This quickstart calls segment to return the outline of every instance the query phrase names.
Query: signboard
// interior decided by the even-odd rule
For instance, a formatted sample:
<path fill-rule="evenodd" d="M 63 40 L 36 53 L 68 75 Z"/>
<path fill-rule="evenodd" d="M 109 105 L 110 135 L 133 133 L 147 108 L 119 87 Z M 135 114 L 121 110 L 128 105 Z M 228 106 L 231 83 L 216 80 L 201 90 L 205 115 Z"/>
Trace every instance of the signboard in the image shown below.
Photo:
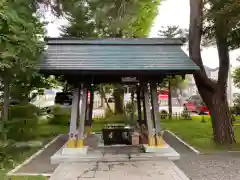
<path fill-rule="evenodd" d="M 127 83 L 132 82 L 138 82 L 137 78 L 135 77 L 122 77 L 122 82 L 129 82 Z"/>

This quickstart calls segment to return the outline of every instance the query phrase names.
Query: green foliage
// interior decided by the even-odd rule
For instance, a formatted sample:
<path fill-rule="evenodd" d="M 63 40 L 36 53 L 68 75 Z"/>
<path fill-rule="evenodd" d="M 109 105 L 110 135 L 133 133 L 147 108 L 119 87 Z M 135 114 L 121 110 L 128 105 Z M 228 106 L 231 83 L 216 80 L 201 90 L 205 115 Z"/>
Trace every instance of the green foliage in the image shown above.
<path fill-rule="evenodd" d="M 37 72 L 37 68 L 36 68 L 38 60 L 44 49 L 44 42 L 40 39 L 43 39 L 44 35 L 44 30 L 43 23 L 40 22 L 40 19 L 35 12 L 36 10 L 32 0 L 17 0 L 12 1 L 2 0 L 0 3 L 0 47 L 1 51 L 0 56 L 0 74 L 2 82 L 0 83 L 4 84 L 4 119 L 8 121 L 8 100 L 10 95 L 10 91 L 17 93 L 19 97 L 25 97 L 19 99 L 25 99 L 22 101 L 28 102 L 28 95 L 30 91 L 26 92 L 24 91 L 34 84 L 32 80 L 31 82 L 32 77 L 36 77 Z M 16 91 L 16 85 L 19 88 Z M 21 89 L 26 89 L 22 91 Z"/>
<path fill-rule="evenodd" d="M 160 119 L 163 119 L 161 120 L 166 119 L 167 119 L 168 115 L 168 112 L 164 110 L 163 109 L 160 113 Z"/>
<path fill-rule="evenodd" d="M 204 19 L 205 23 L 204 24 L 203 36 L 204 34 L 205 47 L 207 44 L 207 46 L 215 44 L 215 37 L 216 23 L 221 23 L 225 21 L 227 22 L 227 25 L 221 27 L 222 29 L 222 35 L 223 33 L 227 34 L 228 38 L 228 44 L 230 49 L 236 49 L 240 47 L 240 30 L 239 26 L 240 20 L 239 16 L 240 6 L 240 1 L 238 0 L 222 0 L 218 1 L 214 0 L 207 0 L 205 4 Z"/>
<path fill-rule="evenodd" d="M 233 82 L 236 87 L 240 88 L 240 68 L 235 68 L 237 69 L 234 69 L 232 77 L 233 77 Z"/>
<path fill-rule="evenodd" d="M 22 102 L 27 102 L 33 98 L 35 96 L 44 92 L 44 88 L 48 89 L 56 87 L 59 83 L 57 79 L 53 76 L 45 77 L 37 71 L 34 69 L 30 69 L 25 73 L 20 75 L 16 78 L 14 79 L 10 85 L 11 89 L 10 95 L 12 99 L 16 99 Z M 36 93 L 31 94 L 32 90 L 33 92 L 35 89 Z"/>
<path fill-rule="evenodd" d="M 235 94 L 235 98 L 233 104 L 234 102 L 234 105 L 231 109 L 231 111 L 233 114 L 240 113 L 240 94 Z"/>
<path fill-rule="evenodd" d="M 39 114 L 40 114 L 40 109 L 34 105 L 30 104 L 24 105 L 19 104 L 21 105 L 14 105 L 9 107 L 9 119 L 24 118 L 37 119 Z"/>
<path fill-rule="evenodd" d="M 36 66 L 37 59 L 42 52 L 44 47 L 43 43 L 40 39 L 44 33 L 43 25 L 40 22 L 38 17 L 33 15 L 33 10 L 31 6 L 29 6 L 30 1 L 28 0 L 10 1 L 2 0 L 0 4 L 0 43 L 1 41 L 0 47 L 2 52 L 0 55 L 0 71 L 5 72 L 14 71 L 13 76 L 16 70 L 23 72 Z"/>
<path fill-rule="evenodd" d="M 76 0 L 68 1 L 64 0 L 60 3 L 62 3 L 63 11 L 67 16 L 70 21 L 70 25 L 62 27 L 63 36 L 72 36 L 82 38 L 109 37 L 146 37 L 158 12 L 158 6 L 160 2 L 159 0 L 151 1 L 153 0 L 145 0 L 127 1 L 123 0 L 113 1 L 104 1 L 98 0 L 94 1 L 88 0 Z"/>
<path fill-rule="evenodd" d="M 191 120 L 192 119 L 189 111 L 185 109 L 184 109 L 181 115 L 185 120 Z"/>
<path fill-rule="evenodd" d="M 37 136 L 36 131 L 38 127 L 38 119 L 22 118 L 15 118 L 17 119 L 13 119 L 10 121 L 2 122 L 5 130 L 6 135 L 2 134 L 1 133 L 2 139 L 4 135 L 5 136 L 9 139 L 16 141 L 25 141 L 30 140 Z"/>
<path fill-rule="evenodd" d="M 106 113 L 104 114 L 105 116 L 103 117 L 108 118 L 113 116 L 113 111 L 109 108 L 107 108 L 103 111 Z"/>
<path fill-rule="evenodd" d="M 169 25 L 165 27 L 163 25 L 162 27 L 159 31 L 159 35 L 164 37 L 171 38 L 181 38 L 185 41 L 186 41 L 188 37 L 187 38 L 188 34 L 188 30 L 187 29 L 183 29 L 176 25 Z"/>
<path fill-rule="evenodd" d="M 59 106 L 57 106 L 52 109 L 49 121 L 50 124 L 61 125 L 67 125 L 65 126 L 69 125 L 70 119 L 70 109 L 64 109 Z"/>

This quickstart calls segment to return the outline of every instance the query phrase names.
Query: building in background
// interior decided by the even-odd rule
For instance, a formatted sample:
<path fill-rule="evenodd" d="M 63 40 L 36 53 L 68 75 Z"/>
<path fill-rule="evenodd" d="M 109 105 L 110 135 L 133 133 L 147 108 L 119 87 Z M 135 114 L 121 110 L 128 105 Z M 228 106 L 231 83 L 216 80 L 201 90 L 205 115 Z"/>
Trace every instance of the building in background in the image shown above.
<path fill-rule="evenodd" d="M 234 86 L 232 77 L 233 67 L 231 66 L 229 70 L 228 80 L 227 87 L 227 92 L 228 102 L 231 107 L 233 104 L 233 100 L 234 100 L 233 96 L 234 94 L 239 92 L 239 89 Z M 187 75 L 186 77 L 188 82 L 188 86 L 187 87 L 184 91 L 186 93 L 190 96 L 198 94 L 198 92 L 194 79 L 192 75 Z M 207 76 L 211 79 L 216 80 L 218 79 L 218 74 L 219 68 L 210 68 L 206 66 L 205 67 L 204 65 Z"/>

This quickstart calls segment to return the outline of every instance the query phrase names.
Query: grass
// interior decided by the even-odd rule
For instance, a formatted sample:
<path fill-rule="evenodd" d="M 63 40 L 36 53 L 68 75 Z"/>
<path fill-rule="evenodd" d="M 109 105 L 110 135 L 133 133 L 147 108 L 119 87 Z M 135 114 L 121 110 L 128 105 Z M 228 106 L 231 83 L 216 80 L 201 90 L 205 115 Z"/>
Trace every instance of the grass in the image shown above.
<path fill-rule="evenodd" d="M 7 153 L 8 157 L 11 161 L 12 162 L 7 161 L 2 163 L 3 169 L 0 169 L 0 179 L 3 180 L 29 180 L 46 180 L 46 177 L 40 176 L 28 176 L 30 177 L 22 176 L 13 176 L 10 178 L 6 176 L 6 173 L 15 167 L 37 151 L 42 147 L 35 148 L 17 148 L 11 149 L 11 152 Z M 65 126 L 57 125 L 51 125 L 44 123 L 45 124 L 40 124 L 39 127 L 36 132 L 38 135 L 36 139 L 33 140 L 39 140 L 43 142 L 43 146 L 45 145 L 55 137 L 60 134 L 63 133 L 67 133 L 69 128 Z"/>
<path fill-rule="evenodd" d="M 205 123 L 201 121 L 203 116 L 197 116 L 190 120 L 165 120 L 161 122 L 161 124 L 162 128 L 170 130 L 186 142 L 202 152 L 208 152 L 225 151 L 227 150 L 232 151 L 236 151 L 240 150 L 240 128 L 235 128 L 235 130 L 234 130 L 237 143 L 233 145 L 226 146 L 218 145 L 212 140 L 213 136 L 212 135 L 212 131 L 211 120 L 209 116 L 204 116 Z"/>
<path fill-rule="evenodd" d="M 240 151 L 240 127 L 234 129 L 236 140 L 237 140 L 237 144 L 233 145 L 225 146 L 218 145 L 214 143 L 212 134 L 212 129 L 210 116 L 194 116 L 193 115 L 192 120 L 184 120 L 180 118 L 173 117 L 173 120 L 161 120 L 160 123 L 162 128 L 170 130 L 186 142 L 202 152 L 206 152 L 227 151 L 225 150 L 234 151 Z M 113 123 L 123 123 L 125 118 L 126 117 L 120 116 L 114 116 L 104 120 L 104 119 L 95 120 L 93 126 L 93 131 L 98 132 L 102 131 L 101 130 L 104 126 L 104 124 Z M 234 118 L 236 118 L 236 120 L 240 120 L 239 116 Z M 239 122 L 237 122 L 233 124 L 239 124 Z M 204 118 L 204 122 L 202 122 L 203 120 Z"/>
<path fill-rule="evenodd" d="M 205 122 L 202 122 L 202 116 L 197 116 L 190 120 L 175 119 L 173 120 L 161 120 L 161 127 L 164 129 L 168 129 L 185 141 L 190 144 L 194 147 L 202 152 L 212 152 L 230 150 L 240 150 L 240 128 L 235 128 L 235 133 L 237 144 L 228 147 L 216 145 L 212 140 L 212 132 L 211 121 L 209 116 L 204 116 Z M 13 149 L 9 155 L 13 163 L 5 162 L 3 165 L 4 169 L 0 170 L 0 180 L 7 180 L 6 173 L 22 162 L 28 157 L 34 153 L 40 148 L 26 148 L 24 149 Z M 50 125 L 46 123 L 42 123 L 36 132 L 38 135 L 35 140 L 41 140 L 44 145 L 54 138 L 56 136 L 63 133 L 68 133 L 69 127 L 60 125 Z M 94 121 L 92 130 L 95 132 L 100 132 L 105 124 L 112 123 L 131 123 L 126 121 L 124 116 L 117 115 L 117 116 L 110 117 L 105 119 L 101 118 L 95 119 Z M 24 177 L 22 176 L 18 176 L 14 177 L 11 177 L 11 180 L 45 180 L 47 177 L 37 176 Z"/>

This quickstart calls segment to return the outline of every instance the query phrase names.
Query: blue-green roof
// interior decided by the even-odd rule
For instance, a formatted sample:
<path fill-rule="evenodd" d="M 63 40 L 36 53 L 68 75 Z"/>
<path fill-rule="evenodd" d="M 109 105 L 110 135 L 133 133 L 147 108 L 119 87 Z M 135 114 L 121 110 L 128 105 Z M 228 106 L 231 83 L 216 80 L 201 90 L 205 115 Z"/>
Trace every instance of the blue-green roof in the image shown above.
<path fill-rule="evenodd" d="M 184 52 L 181 48 L 182 43 L 180 39 L 152 38 L 128 39 L 108 39 L 86 40 L 82 40 L 74 38 L 69 39 L 59 38 L 53 38 L 47 40 L 48 46 L 43 59 L 39 65 L 40 69 L 45 71 L 49 70 L 73 70 L 77 71 L 94 70 L 104 71 L 109 70 L 137 70 L 141 71 L 152 70 L 167 71 L 171 70 L 192 71 L 199 70 L 199 68 Z"/>

